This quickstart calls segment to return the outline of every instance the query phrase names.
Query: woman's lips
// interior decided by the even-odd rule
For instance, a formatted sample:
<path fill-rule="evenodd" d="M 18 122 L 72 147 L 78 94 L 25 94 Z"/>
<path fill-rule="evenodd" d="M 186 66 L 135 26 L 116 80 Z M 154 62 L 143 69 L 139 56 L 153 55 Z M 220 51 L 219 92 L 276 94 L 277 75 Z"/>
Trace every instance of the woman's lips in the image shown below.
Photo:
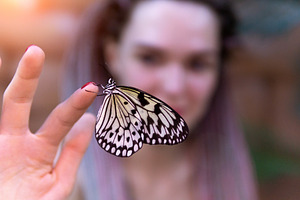
<path fill-rule="evenodd" d="M 180 102 L 176 103 L 173 102 L 172 104 L 171 101 L 169 101 L 168 105 L 180 115 L 182 115 L 180 116 L 184 115 L 185 112 L 188 107 L 185 103 L 181 102 L 183 103 Z M 166 102 L 168 102 L 167 100 Z"/>
<path fill-rule="evenodd" d="M 184 112 L 184 109 L 183 108 L 175 107 L 176 106 L 172 107 L 178 114 L 182 116 Z"/>

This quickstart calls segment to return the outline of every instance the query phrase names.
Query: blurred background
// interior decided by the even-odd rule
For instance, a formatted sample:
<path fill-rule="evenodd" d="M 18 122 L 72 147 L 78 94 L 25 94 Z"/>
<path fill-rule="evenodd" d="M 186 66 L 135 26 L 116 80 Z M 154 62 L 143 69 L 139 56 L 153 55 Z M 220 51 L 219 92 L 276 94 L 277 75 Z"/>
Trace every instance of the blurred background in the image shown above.
<path fill-rule="evenodd" d="M 257 176 L 260 196 L 262 200 L 300 200 L 300 194 L 300 61 L 300 1 L 292 0 L 234 0 L 234 6 L 239 19 L 239 43 L 234 49 L 228 66 L 233 88 L 233 96 L 250 148 Z M 0 71 L 0 92 L 2 93 L 13 76 L 18 62 L 27 47 L 33 43 L 39 46 L 46 52 L 46 61 L 32 110 L 30 127 L 34 131 L 39 127 L 51 111 L 60 101 L 60 95 L 61 75 L 64 58 L 83 12 L 94 0 L 0 0 L 0 55 L 2 59 L 2 67 Z"/>

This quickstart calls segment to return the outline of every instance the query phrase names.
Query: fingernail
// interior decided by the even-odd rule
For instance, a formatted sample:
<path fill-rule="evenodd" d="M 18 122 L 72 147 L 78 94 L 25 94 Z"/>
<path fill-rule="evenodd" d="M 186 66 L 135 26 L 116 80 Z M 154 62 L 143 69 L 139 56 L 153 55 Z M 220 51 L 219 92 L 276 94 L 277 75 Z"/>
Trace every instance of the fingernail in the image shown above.
<path fill-rule="evenodd" d="M 94 82 L 89 82 L 85 84 L 80 88 L 82 89 L 91 84 L 96 85 L 98 85 Z"/>
<path fill-rule="evenodd" d="M 26 48 L 25 53 L 31 46 L 35 46 L 33 45 L 34 44 L 30 45 Z"/>

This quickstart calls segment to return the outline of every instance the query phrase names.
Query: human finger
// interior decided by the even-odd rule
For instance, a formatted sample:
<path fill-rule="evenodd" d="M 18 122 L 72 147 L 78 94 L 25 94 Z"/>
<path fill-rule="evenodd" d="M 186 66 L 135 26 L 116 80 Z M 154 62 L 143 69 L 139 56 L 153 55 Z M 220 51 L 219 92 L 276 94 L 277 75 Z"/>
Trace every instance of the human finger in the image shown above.
<path fill-rule="evenodd" d="M 68 134 L 64 143 L 62 151 L 58 161 L 54 170 L 54 172 L 57 176 L 58 181 L 62 185 L 57 185 L 57 187 L 62 188 L 62 186 L 70 186 L 70 188 L 74 183 L 76 178 L 76 174 L 82 158 L 88 146 L 92 136 L 94 128 L 95 120 L 95 116 L 91 114 L 84 114 L 75 124 L 72 128 Z M 71 191 L 66 191 L 64 192 L 68 193 Z"/>
<path fill-rule="evenodd" d="M 3 102 L 1 119 L 0 124 L 2 129 L 5 129 L 12 134 L 17 134 L 24 133 L 24 130 L 28 129 L 28 124 L 31 106 L 33 98 L 35 92 L 37 87 L 40 74 L 41 73 L 45 57 L 44 52 L 39 47 L 35 46 L 30 46 L 25 53 L 19 62 L 18 67 L 14 76 L 12 80 L 7 88 L 4 93 L 3 98 Z"/>
<path fill-rule="evenodd" d="M 48 143 L 57 146 L 69 131 L 75 123 L 84 113 L 91 104 L 96 96 L 97 96 L 98 88 L 95 84 L 90 83 L 82 89 L 79 89 L 70 96 L 67 100 L 63 102 L 54 109 L 47 119 L 43 125 L 37 133 L 38 136 L 45 139 Z M 92 92 L 87 92 L 86 90 L 90 91 Z"/>

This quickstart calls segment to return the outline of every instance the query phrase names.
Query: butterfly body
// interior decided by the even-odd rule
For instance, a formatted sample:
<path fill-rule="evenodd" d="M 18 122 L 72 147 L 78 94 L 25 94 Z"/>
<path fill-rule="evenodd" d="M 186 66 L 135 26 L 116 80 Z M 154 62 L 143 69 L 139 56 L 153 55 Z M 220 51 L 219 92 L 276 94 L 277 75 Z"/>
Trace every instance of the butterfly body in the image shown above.
<path fill-rule="evenodd" d="M 135 88 L 126 86 L 116 86 L 115 80 L 109 79 L 108 84 L 104 87 L 102 86 L 104 90 L 103 93 L 106 94 L 101 108 L 98 113 L 97 117 L 95 134 L 98 144 L 106 151 L 120 157 L 129 157 L 143 147 L 143 144 L 159 144 L 172 145 L 177 144 L 185 140 L 188 134 L 188 128 L 182 117 L 169 106 L 157 98 L 145 92 Z"/>

